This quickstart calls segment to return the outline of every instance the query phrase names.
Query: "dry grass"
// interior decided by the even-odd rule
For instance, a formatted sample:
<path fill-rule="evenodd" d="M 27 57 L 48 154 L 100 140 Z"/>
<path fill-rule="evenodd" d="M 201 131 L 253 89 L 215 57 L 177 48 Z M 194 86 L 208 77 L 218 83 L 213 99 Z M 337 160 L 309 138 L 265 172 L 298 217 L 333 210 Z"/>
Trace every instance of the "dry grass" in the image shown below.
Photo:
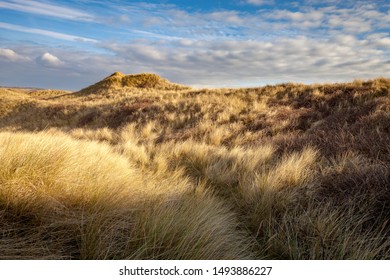
<path fill-rule="evenodd" d="M 82 95 L 91 94 L 105 94 L 107 91 L 112 90 L 120 91 L 124 89 L 133 88 L 139 88 L 161 90 L 175 90 L 188 89 L 189 87 L 184 86 L 177 84 L 172 83 L 167 80 L 162 78 L 155 74 L 147 73 L 138 74 L 134 75 L 126 75 L 119 72 L 115 72 L 110 76 L 95 84 L 83 89 L 78 92 Z"/>
<path fill-rule="evenodd" d="M 316 85 L 288 84 L 246 89 L 192 89 L 172 84 L 156 75 L 146 74 L 125 76 L 119 72 L 78 93 L 42 90 L 0 89 L 0 246 L 1 258 L 108 259 L 235 259 L 260 258 L 295 259 L 390 259 L 390 247 L 388 223 L 390 218 L 390 80 L 382 78 L 369 81 L 355 81 L 351 83 Z"/>
<path fill-rule="evenodd" d="M 116 153 L 107 144 L 74 140 L 69 137 L 49 134 L 0 133 L 0 156 L 2 160 L 0 176 L 1 237 L 0 250 L 3 258 L 118 259 L 128 258 L 201 259 L 215 258 L 220 259 L 251 258 L 250 239 L 236 230 L 238 223 L 237 218 L 216 196 L 197 189 L 179 174 L 172 174 L 172 178 L 147 173 L 139 169 L 126 158 Z M 187 223 L 190 214 L 192 223 Z"/>

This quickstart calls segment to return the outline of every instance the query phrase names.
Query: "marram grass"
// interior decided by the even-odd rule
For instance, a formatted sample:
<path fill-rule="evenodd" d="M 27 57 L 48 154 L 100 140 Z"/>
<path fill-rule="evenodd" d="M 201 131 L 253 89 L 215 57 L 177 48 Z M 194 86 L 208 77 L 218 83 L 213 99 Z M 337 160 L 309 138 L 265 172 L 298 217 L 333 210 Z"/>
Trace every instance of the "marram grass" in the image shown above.
<path fill-rule="evenodd" d="M 83 91 L 73 93 L 49 90 L 13 89 L 0 88 L 0 258 L 5 259 L 390 259 L 389 227 L 390 209 L 390 98 L 390 80 L 384 78 L 349 83 L 308 85 L 288 84 L 246 89 L 196 89 L 175 85 L 153 74 L 127 75 L 117 73 Z"/>

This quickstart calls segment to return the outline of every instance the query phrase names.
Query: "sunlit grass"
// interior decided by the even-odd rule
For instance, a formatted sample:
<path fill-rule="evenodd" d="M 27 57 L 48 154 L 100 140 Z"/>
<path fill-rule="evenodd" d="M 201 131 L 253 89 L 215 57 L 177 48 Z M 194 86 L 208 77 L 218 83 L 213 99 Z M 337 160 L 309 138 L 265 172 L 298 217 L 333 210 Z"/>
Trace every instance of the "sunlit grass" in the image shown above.
<path fill-rule="evenodd" d="M 0 258 L 9 259 L 249 259 L 257 258 L 296 259 L 389 259 L 390 247 L 388 224 L 390 216 L 390 125 L 390 80 L 382 78 L 369 81 L 355 81 L 351 83 L 315 85 L 289 84 L 246 89 L 192 89 L 172 84 L 154 75 L 128 76 L 116 74 L 78 93 L 0 88 Z"/>

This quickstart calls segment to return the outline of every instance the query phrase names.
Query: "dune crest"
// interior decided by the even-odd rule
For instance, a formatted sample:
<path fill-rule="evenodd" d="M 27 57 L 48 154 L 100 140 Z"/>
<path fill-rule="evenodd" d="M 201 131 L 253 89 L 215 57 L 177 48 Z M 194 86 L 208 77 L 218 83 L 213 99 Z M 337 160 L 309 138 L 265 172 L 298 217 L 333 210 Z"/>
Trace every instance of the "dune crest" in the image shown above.
<path fill-rule="evenodd" d="M 169 90 L 174 90 L 189 89 L 188 86 L 181 85 L 173 83 L 155 74 L 151 73 L 147 73 L 133 74 L 127 75 L 120 72 L 114 72 L 113 74 L 94 84 L 83 89 L 79 91 L 79 93 L 86 94 L 96 94 L 104 92 L 110 90 L 118 90 L 135 88 L 146 89 Z"/>

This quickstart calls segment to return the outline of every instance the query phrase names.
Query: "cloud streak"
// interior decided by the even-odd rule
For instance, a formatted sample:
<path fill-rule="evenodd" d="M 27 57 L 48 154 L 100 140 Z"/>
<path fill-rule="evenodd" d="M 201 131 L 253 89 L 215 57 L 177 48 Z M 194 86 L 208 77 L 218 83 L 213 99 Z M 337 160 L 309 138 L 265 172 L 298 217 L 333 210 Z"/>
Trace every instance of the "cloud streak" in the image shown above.
<path fill-rule="evenodd" d="M 246 0 L 245 3 L 252 5 L 259 6 L 267 4 L 273 4 L 273 1 L 261 0 Z"/>
<path fill-rule="evenodd" d="M 27 1 L 23 0 L 13 0 L 9 1 L 0 1 L 0 8 L 13 10 L 20 12 L 36 14 L 41 15 L 53 17 L 65 19 L 79 21 L 93 21 L 95 20 L 94 16 L 88 13 L 74 9 L 66 7 L 45 3 L 31 0 Z"/>
<path fill-rule="evenodd" d="M 78 36 L 61 33 L 52 31 L 34 28 L 31 28 L 23 26 L 0 22 L 0 28 L 15 31 L 27 33 L 36 34 L 53 38 L 62 40 L 78 42 L 95 43 L 99 42 L 98 41 L 94 39 Z"/>

